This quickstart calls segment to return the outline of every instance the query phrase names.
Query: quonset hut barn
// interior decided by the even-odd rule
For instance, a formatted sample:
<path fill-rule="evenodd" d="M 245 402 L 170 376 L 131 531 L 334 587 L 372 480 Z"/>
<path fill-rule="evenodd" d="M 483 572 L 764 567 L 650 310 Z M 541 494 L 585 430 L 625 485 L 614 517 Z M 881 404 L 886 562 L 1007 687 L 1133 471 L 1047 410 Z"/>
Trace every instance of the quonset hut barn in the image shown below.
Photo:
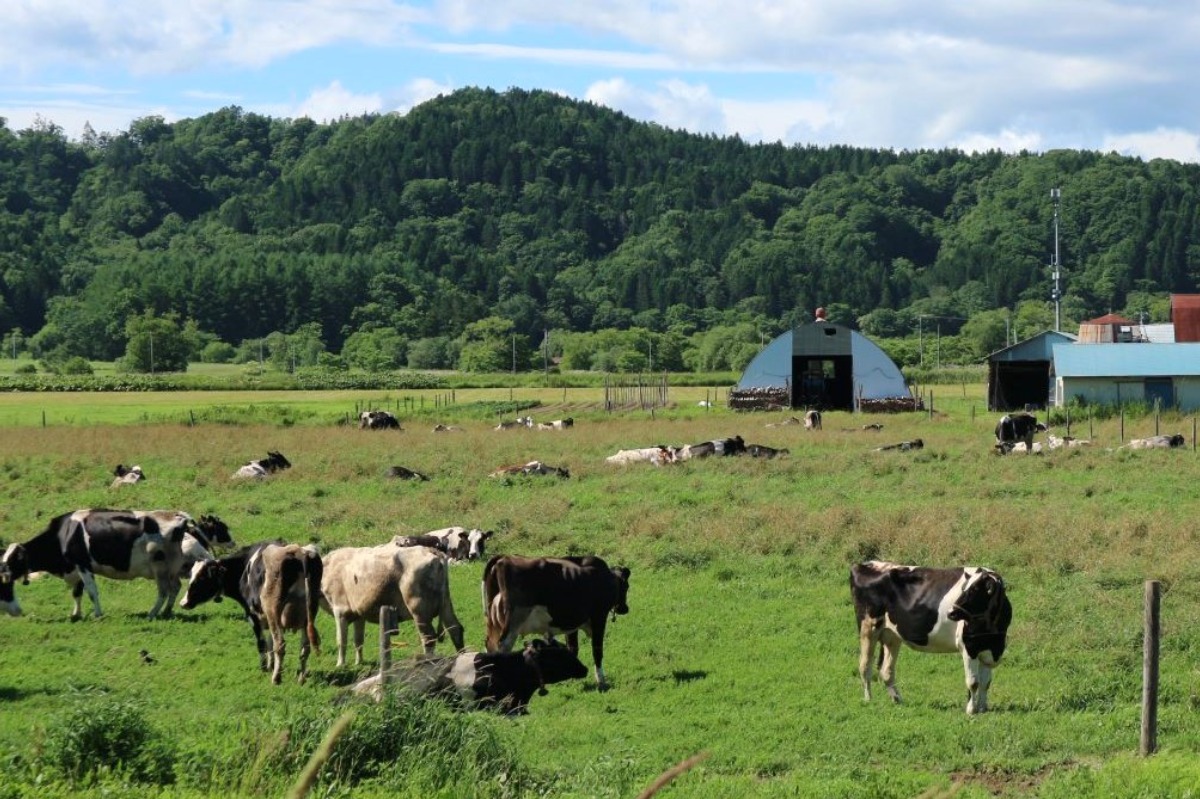
<path fill-rule="evenodd" d="M 860 333 L 849 328 L 825 321 L 819 312 L 814 323 L 799 326 L 781 335 L 768 344 L 748 365 L 730 397 L 730 407 L 743 409 L 785 406 L 794 409 L 815 408 L 823 410 L 858 410 L 861 401 L 900 400 L 912 410 L 914 405 L 901 371 L 883 350 Z M 771 397 L 775 400 L 768 405 L 752 400 L 757 397 Z"/>

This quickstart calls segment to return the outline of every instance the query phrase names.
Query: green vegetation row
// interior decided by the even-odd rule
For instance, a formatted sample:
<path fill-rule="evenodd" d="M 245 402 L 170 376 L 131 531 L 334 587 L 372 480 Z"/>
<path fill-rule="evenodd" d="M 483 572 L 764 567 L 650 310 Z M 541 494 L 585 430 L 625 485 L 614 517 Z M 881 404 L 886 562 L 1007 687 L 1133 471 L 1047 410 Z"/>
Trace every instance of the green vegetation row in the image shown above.
<path fill-rule="evenodd" d="M 120 132 L 91 132 L 72 142 L 52 122 L 15 132 L 0 122 L 0 349 L 49 361 L 126 359 L 130 371 L 178 369 L 181 361 L 273 355 L 297 366 L 315 366 L 322 352 L 355 368 L 525 370 L 562 357 L 565 369 L 739 370 L 762 342 L 826 309 L 830 319 L 898 343 L 889 350 L 901 365 L 968 363 L 1012 339 L 1052 326 L 1047 263 L 1054 248 L 1050 188 L 1062 188 L 1061 252 L 1067 275 L 1062 310 L 1067 325 L 1112 310 L 1164 321 L 1169 292 L 1195 292 L 1200 268 L 1200 166 L 1077 151 L 1011 154 L 765 145 L 672 131 L 545 91 L 463 89 L 398 115 L 369 115 L 325 124 L 261 116 L 233 107 L 174 123 L 147 116 Z M 151 321 L 167 319 L 195 335 L 187 353 L 150 334 Z M 628 337 L 614 346 L 596 336 Z"/>

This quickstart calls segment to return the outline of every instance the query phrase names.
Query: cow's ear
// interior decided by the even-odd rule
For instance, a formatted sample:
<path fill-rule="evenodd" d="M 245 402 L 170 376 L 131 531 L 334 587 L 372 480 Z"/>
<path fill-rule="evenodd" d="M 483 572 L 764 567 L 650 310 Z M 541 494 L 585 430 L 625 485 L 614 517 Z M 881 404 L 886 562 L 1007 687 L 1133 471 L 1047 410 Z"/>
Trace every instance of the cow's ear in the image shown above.
<path fill-rule="evenodd" d="M 485 540 L 489 539 L 494 535 L 494 531 L 489 530 L 483 533 L 482 538 Z"/>
<path fill-rule="evenodd" d="M 628 581 L 631 573 L 629 568 L 625 567 L 620 567 L 617 571 L 624 580 Z"/>

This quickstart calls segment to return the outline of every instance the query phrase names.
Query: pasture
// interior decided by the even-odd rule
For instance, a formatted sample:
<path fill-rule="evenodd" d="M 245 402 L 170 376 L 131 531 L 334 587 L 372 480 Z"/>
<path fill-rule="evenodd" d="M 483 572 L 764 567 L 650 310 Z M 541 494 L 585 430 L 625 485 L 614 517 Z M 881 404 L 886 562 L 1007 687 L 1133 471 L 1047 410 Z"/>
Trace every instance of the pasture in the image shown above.
<path fill-rule="evenodd" d="M 1200 534 L 1196 520 L 1197 455 L 1190 445 L 1191 418 L 1162 417 L 1163 431 L 1190 435 L 1184 451 L 1119 451 L 1117 419 L 1094 422 L 1095 446 L 1034 456 L 992 454 L 994 414 L 983 413 L 980 387 L 952 387 L 933 413 L 868 416 L 828 412 L 821 431 L 764 426 L 788 414 L 697 409 L 690 393 L 673 409 L 602 414 L 584 395 L 516 393 L 547 404 L 530 411 L 537 421 L 572 415 L 577 423 L 568 431 L 493 430 L 494 420 L 473 416 L 466 392 L 439 415 L 400 416 L 404 431 L 364 431 L 335 422 L 356 404 L 382 395 L 0 396 L 0 541 L 25 541 L 58 513 L 82 507 L 176 508 L 221 516 L 241 544 L 275 536 L 329 550 L 459 524 L 495 530 L 488 553 L 548 555 L 593 553 L 631 569 L 628 615 L 609 625 L 604 664 L 612 690 L 598 693 L 593 678 L 554 686 L 519 719 L 433 707 L 420 710 L 455 734 L 390 763 L 362 759 L 317 783 L 320 796 L 634 796 L 670 766 L 700 751 L 710 756 L 659 794 L 684 797 L 1195 796 L 1200 780 L 1200 634 L 1190 625 L 1200 611 Z M 370 671 L 378 656 L 371 626 L 365 668 L 335 669 L 331 617 L 317 618 L 324 646 L 310 661 L 308 685 L 293 682 L 297 642 L 290 640 L 284 685 L 274 688 L 259 670 L 248 625 L 229 601 L 150 623 L 153 583 L 99 580 L 106 617 L 69 623 L 70 594 L 61 580 L 47 577 L 17 588 L 26 616 L 0 619 L 0 797 L 93 796 L 101 783 L 110 796 L 282 796 L 310 751 L 292 751 L 291 742 L 313 740 L 348 706 L 344 687 Z M 857 672 L 858 642 L 847 582 L 849 565 L 867 557 L 930 565 L 987 564 L 1004 575 L 1015 610 L 1008 649 L 995 675 L 987 715 L 967 717 L 961 659 L 902 651 L 896 676 L 906 704 L 862 700 Z M 74 778 L 55 765 L 66 727 L 96 708 L 133 708 L 154 730 L 162 759 L 157 778 L 137 783 L 126 773 Z M 1141 686 L 1142 585 L 1150 577 L 1164 581 L 1159 755 L 1137 758 Z M 695 442 L 738 434 L 749 442 L 791 449 L 785 459 L 715 458 L 661 467 L 604 463 L 617 449 Z M 470 647 L 483 647 L 479 562 L 452 567 L 452 592 Z M 283 451 L 294 467 L 265 481 L 230 481 L 236 467 L 270 450 Z M 488 479 L 495 467 L 536 459 L 570 469 L 571 478 Z M 140 463 L 147 481 L 110 490 L 111 468 L 117 463 Z M 187 412 L 206 402 L 226 408 L 225 421 L 190 424 Z M 419 649 L 412 624 L 402 624 L 394 642 L 397 661 Z M 387 480 L 391 464 L 429 474 L 428 483 Z M 1126 420 L 1126 437 L 1154 433 L 1154 419 Z M 360 709 L 358 723 L 389 732 L 387 718 Z M 919 438 L 920 451 L 871 451 L 881 445 Z M 62 414 L 41 425 L 39 406 L 60 401 Z M 288 407 L 282 416 L 254 412 L 261 403 Z M 434 434 L 439 420 L 464 430 Z"/>

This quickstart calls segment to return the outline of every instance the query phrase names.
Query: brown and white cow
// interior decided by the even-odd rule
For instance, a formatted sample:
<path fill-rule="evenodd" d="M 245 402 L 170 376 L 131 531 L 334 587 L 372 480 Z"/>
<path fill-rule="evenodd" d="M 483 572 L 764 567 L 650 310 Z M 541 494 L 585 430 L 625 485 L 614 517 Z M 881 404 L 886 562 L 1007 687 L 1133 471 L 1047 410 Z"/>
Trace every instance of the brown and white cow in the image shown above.
<path fill-rule="evenodd" d="M 85 509 L 54 516 L 43 532 L 23 543 L 10 545 L 0 561 L 6 565 L 12 578 L 28 580 L 29 573 L 43 571 L 59 576 L 71 587 L 74 600 L 73 621 L 82 618 L 82 595 L 85 590 L 92 602 L 94 616 L 99 618 L 102 614 L 95 574 L 122 580 L 141 578 L 155 580 L 159 594 L 149 614 L 150 619 L 171 616 L 173 602 L 181 587 L 180 577 L 184 562 L 183 545 L 187 534 L 196 529 L 195 521 L 186 513 L 170 510 L 144 511 Z"/>
<path fill-rule="evenodd" d="M 280 684 L 282 679 L 282 664 L 286 647 L 284 631 L 297 630 L 301 632 L 298 679 L 302 685 L 307 677 L 307 665 L 310 649 L 319 652 L 320 639 L 314 624 L 321 598 L 323 565 L 321 557 L 314 546 L 270 543 L 250 555 L 239 586 L 251 614 L 258 617 L 267 628 L 272 644 L 266 655 L 273 684 Z"/>
<path fill-rule="evenodd" d="M 850 586 L 859 629 L 860 645 L 859 671 L 866 701 L 871 699 L 871 668 L 875 647 L 881 644 L 880 675 L 893 701 L 900 702 L 900 695 L 895 685 L 895 664 L 902 643 L 922 652 L 941 653 L 959 652 L 963 659 L 968 697 L 965 711 L 969 714 L 986 712 L 992 672 L 1004 653 L 1012 609 L 1002 578 L 994 570 L 978 567 L 933 568 L 900 565 L 881 561 L 866 561 L 850 568 Z"/>
<path fill-rule="evenodd" d="M 114 477 L 113 481 L 110 483 L 110 487 L 116 488 L 124 485 L 131 485 L 142 481 L 146 479 L 143 471 L 141 465 L 134 465 L 126 468 L 123 464 L 118 464 L 113 471 Z"/>
<path fill-rule="evenodd" d="M 381 607 L 389 605 L 395 607 L 398 621 L 411 619 L 418 630 L 424 652 L 431 654 L 440 635 L 435 628 L 435 620 L 449 634 L 457 650 L 464 649 L 463 629 L 455 613 L 450 595 L 449 572 L 445 556 L 425 546 L 405 547 L 393 542 L 373 547 L 349 547 L 333 550 L 323 558 L 324 574 L 321 584 L 322 605 L 335 619 L 337 635 L 337 667 L 345 666 L 346 631 L 350 623 L 354 625 L 355 666 L 361 664 L 364 641 L 364 629 L 367 622 L 378 623 Z"/>
<path fill-rule="evenodd" d="M 572 653 L 578 653 L 578 631 L 582 630 L 590 637 L 596 678 L 600 691 L 608 687 L 602 667 L 604 636 L 609 616 L 628 614 L 627 595 L 630 572 L 628 568 L 611 568 L 603 559 L 594 556 L 551 558 L 529 558 L 517 556 L 497 556 L 490 559 L 484 569 L 482 587 L 486 627 L 486 647 L 488 651 L 510 652 L 517 639 L 525 635 L 567 635 L 567 643 Z"/>

